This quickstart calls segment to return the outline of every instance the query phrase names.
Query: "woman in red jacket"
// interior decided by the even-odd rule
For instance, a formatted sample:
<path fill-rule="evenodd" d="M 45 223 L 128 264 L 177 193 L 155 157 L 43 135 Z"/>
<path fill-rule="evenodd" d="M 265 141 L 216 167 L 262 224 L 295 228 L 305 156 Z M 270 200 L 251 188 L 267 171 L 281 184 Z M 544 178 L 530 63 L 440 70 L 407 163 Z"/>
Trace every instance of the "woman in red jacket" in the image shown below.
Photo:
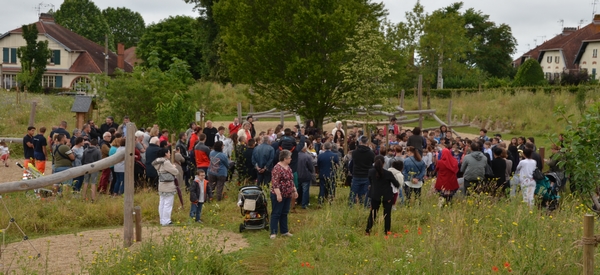
<path fill-rule="evenodd" d="M 441 207 L 446 204 L 450 203 L 451 199 L 459 188 L 457 178 L 458 166 L 457 161 L 452 155 L 449 149 L 445 148 L 442 151 L 441 159 L 437 161 L 436 167 L 437 173 L 437 178 L 435 186 L 436 191 L 439 192 L 440 196 L 438 206 Z"/>

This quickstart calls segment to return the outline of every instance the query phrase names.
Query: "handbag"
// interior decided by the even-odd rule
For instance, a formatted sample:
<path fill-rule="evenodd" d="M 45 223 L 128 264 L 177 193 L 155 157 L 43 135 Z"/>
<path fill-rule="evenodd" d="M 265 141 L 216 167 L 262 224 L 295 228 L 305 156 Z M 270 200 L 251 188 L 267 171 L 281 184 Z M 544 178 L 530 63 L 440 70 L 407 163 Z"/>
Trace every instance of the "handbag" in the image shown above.
<path fill-rule="evenodd" d="M 168 172 L 164 172 L 164 173 L 159 172 L 159 182 L 174 182 L 175 178 L 172 174 Z M 162 168 L 162 163 L 161 166 Z M 159 169 L 160 171 L 160 168 Z"/>
<path fill-rule="evenodd" d="M 536 168 L 533 173 L 533 178 L 535 181 L 539 181 L 544 179 L 545 177 L 543 173 L 536 167 Z"/>

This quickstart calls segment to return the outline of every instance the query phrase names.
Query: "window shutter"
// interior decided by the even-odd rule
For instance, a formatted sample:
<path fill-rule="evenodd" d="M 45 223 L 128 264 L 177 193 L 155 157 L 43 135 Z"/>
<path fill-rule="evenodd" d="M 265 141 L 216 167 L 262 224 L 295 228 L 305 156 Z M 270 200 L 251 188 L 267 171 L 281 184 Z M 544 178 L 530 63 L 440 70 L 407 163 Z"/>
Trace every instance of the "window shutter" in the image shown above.
<path fill-rule="evenodd" d="M 55 79 L 55 87 L 58 88 L 62 88 L 62 81 L 63 79 L 62 78 L 64 77 L 60 76 L 56 76 Z"/>
<path fill-rule="evenodd" d="M 59 50 L 53 50 L 53 60 L 55 65 L 59 65 L 61 64 L 60 55 L 61 51 Z"/>
<path fill-rule="evenodd" d="M 9 48 L 3 48 L 3 63 L 9 63 Z"/>
<path fill-rule="evenodd" d="M 16 48 L 12 48 L 10 49 L 11 53 L 11 58 L 10 63 L 17 63 L 17 50 Z"/>

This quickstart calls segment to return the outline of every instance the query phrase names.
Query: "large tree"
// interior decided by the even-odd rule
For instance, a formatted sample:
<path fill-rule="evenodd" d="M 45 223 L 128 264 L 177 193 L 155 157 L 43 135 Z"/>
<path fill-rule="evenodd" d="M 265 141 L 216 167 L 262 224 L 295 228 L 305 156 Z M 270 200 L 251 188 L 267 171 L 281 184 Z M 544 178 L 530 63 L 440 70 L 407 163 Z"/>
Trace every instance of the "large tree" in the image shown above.
<path fill-rule="evenodd" d="M 502 24 L 498 25 L 490 20 L 488 15 L 484 14 L 480 11 L 475 11 L 472 7 L 464 12 L 463 17 L 467 36 L 469 40 L 476 41 L 474 51 L 467 53 L 467 63 L 476 67 L 487 73 L 489 76 L 501 78 L 510 76 L 513 72 L 511 55 L 516 51 L 516 41 L 512 34 L 511 28 L 506 24 Z"/>
<path fill-rule="evenodd" d="M 187 3 L 191 3 L 195 4 L 194 9 L 199 11 L 200 16 L 198 17 L 199 25 L 205 35 L 199 38 L 202 39 L 202 51 L 203 61 L 207 70 L 203 76 L 205 79 L 214 80 L 222 82 L 228 82 L 229 78 L 227 68 L 223 62 L 221 62 L 218 52 L 220 46 L 222 46 L 222 42 L 219 31 L 219 28 L 214 18 L 213 6 L 220 0 L 183 0 Z"/>
<path fill-rule="evenodd" d="M 274 100 L 281 109 L 294 111 L 303 116 L 315 120 L 318 127 L 326 116 L 339 114 L 355 106 L 352 102 L 344 101 L 344 94 L 354 92 L 344 81 L 345 76 L 339 69 L 348 59 L 346 39 L 356 34 L 356 27 L 361 20 L 376 21 L 383 13 L 382 4 L 373 4 L 366 0 L 342 0 L 334 1 L 312 0 L 269 1 L 265 0 L 231 0 L 218 2 L 214 6 L 215 18 L 220 27 L 222 38 L 225 43 L 221 56 L 229 69 L 229 73 L 234 81 L 251 84 L 255 93 Z"/>
<path fill-rule="evenodd" d="M 441 77 L 440 73 L 447 74 L 447 72 L 455 74 L 464 73 L 467 68 L 464 62 L 466 58 L 466 54 L 472 50 L 475 41 L 469 40 L 466 36 L 466 31 L 464 27 L 464 21 L 458 11 L 460 6 L 456 3 L 448 7 L 436 10 L 431 14 L 426 17 L 425 23 L 423 29 L 423 35 L 419 37 L 419 42 L 417 49 L 420 58 L 419 63 L 425 82 L 430 84 L 435 82 L 435 76 Z"/>
<path fill-rule="evenodd" d="M 195 79 L 199 79 L 208 72 L 202 57 L 203 38 L 204 34 L 198 21 L 193 18 L 185 16 L 175 16 L 166 19 L 147 27 L 146 31 L 139 42 L 136 51 L 137 55 L 143 60 L 142 66 L 148 66 L 149 57 L 152 52 L 156 52 L 159 60 L 158 67 L 164 71 L 168 70 L 173 58 L 177 58 L 186 62 L 190 67 L 190 71 Z"/>
<path fill-rule="evenodd" d="M 136 67 L 132 73 L 127 73 L 117 70 L 115 78 L 109 78 L 103 75 L 99 75 L 97 83 L 108 83 L 108 86 L 100 85 L 97 87 L 101 94 L 105 95 L 108 100 L 112 115 L 119 117 L 129 116 L 132 121 L 136 122 L 138 126 L 148 126 L 156 123 L 160 121 L 158 109 L 163 111 L 171 106 L 180 106 L 178 101 L 173 99 L 175 95 L 180 95 L 186 92 L 193 80 L 188 70 L 188 66 L 185 62 L 175 58 L 171 62 L 170 66 L 165 72 L 158 68 L 159 59 L 156 53 L 152 53 L 147 67 Z M 161 122 L 172 122 L 179 114 L 173 114 L 174 115 L 164 119 Z M 176 125 L 161 125 L 161 127 L 176 127 Z M 185 100 L 186 103 L 192 104 L 192 100 Z M 160 107 L 161 103 L 168 103 Z M 187 108 L 181 112 L 186 112 Z"/>
<path fill-rule="evenodd" d="M 123 43 L 126 49 L 127 48 L 137 45 L 145 31 L 145 23 L 140 13 L 131 10 L 127 8 L 121 7 L 115 8 L 109 7 L 101 12 L 108 25 L 110 31 L 113 35 L 115 44 L 111 46 L 116 48 L 118 43 Z"/>
<path fill-rule="evenodd" d="M 31 92 L 40 92 L 42 88 L 41 82 L 43 74 L 46 70 L 47 63 L 51 56 L 51 52 L 48 47 L 48 41 L 37 41 L 38 32 L 36 24 L 22 25 L 23 37 L 26 42 L 26 46 L 21 47 L 16 51 L 21 64 L 21 71 L 18 75 L 19 82 Z"/>
<path fill-rule="evenodd" d="M 104 18 L 100 9 L 91 0 L 64 0 L 59 9 L 55 12 L 54 16 L 57 23 L 88 39 L 101 45 L 105 45 L 105 36 L 108 36 L 109 49 L 115 51 L 113 34 L 111 32 L 108 24 Z"/>

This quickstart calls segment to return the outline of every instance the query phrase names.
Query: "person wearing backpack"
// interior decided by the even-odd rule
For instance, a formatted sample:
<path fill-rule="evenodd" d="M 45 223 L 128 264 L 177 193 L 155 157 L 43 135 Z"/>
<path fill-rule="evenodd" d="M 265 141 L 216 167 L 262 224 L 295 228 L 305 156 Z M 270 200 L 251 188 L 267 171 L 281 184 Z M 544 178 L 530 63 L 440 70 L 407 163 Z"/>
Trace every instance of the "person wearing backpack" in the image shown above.
<path fill-rule="evenodd" d="M 214 148 L 210 153 L 210 165 L 208 171 L 208 180 L 210 184 L 212 190 L 216 190 L 216 197 L 217 201 L 221 201 L 223 196 L 223 190 L 225 183 L 227 179 L 229 164 L 229 160 L 227 156 L 223 153 L 223 141 L 219 141 L 214 144 Z M 212 198 L 211 193 L 208 197 Z"/>
<path fill-rule="evenodd" d="M 102 159 L 102 155 L 101 150 L 97 147 L 98 143 L 98 139 L 92 139 L 90 142 L 90 146 L 84 150 L 82 160 L 82 165 L 86 165 L 98 161 Z M 97 171 L 95 172 L 89 173 L 84 176 L 83 185 L 81 192 L 83 200 L 87 200 L 87 194 L 88 184 L 91 185 L 91 202 L 93 203 L 96 198 L 96 185 L 98 181 L 98 176 L 99 172 Z"/>
<path fill-rule="evenodd" d="M 65 170 L 69 169 L 73 167 L 73 162 L 75 159 L 75 155 L 71 149 L 68 145 L 68 140 L 64 134 L 58 134 L 53 150 L 54 166 L 54 173 L 58 173 Z M 58 192 L 59 184 L 54 184 L 54 193 Z M 69 179 L 62 183 L 70 185 L 72 184 L 72 179 Z"/>

